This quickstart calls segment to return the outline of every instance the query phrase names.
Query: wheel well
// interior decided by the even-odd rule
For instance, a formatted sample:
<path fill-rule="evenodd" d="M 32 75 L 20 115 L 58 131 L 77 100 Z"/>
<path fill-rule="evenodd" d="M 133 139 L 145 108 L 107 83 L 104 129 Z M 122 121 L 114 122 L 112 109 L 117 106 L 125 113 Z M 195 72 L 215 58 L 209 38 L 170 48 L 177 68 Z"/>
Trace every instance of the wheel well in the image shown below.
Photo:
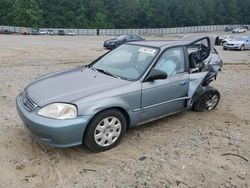
<path fill-rule="evenodd" d="M 118 107 L 111 107 L 113 108 L 104 109 L 107 110 L 112 109 L 116 109 L 120 111 L 124 116 L 126 120 L 127 125 L 126 129 L 128 129 L 130 126 L 131 120 L 130 122 L 130 117 L 128 113 L 124 108 Z"/>
<path fill-rule="evenodd" d="M 100 111 L 94 115 L 88 123 L 88 124 L 85 131 L 84 130 L 83 139 L 86 132 L 86 130 L 87 130 L 90 123 L 99 113 L 112 109 L 115 109 L 121 112 L 124 116 L 126 120 L 127 125 L 126 129 L 128 130 L 130 126 L 131 123 L 129 114 L 128 113 L 124 108 L 118 107 L 109 107 L 111 108 L 107 108 Z"/>

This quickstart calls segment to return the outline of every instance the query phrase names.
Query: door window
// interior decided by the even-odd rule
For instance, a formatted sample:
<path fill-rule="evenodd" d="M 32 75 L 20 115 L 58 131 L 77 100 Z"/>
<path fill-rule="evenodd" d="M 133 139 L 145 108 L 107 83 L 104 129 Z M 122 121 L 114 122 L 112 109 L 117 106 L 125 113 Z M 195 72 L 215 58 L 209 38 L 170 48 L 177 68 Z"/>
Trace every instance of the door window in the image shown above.
<path fill-rule="evenodd" d="M 126 38 L 126 40 L 131 40 L 132 38 L 132 36 L 131 35 L 127 35 Z"/>
<path fill-rule="evenodd" d="M 184 52 L 182 47 L 178 47 L 176 48 L 172 48 L 166 51 L 160 58 L 155 67 L 155 69 L 158 69 L 165 72 L 168 76 L 172 76 L 177 74 L 179 73 L 183 73 L 185 70 L 185 65 Z"/>

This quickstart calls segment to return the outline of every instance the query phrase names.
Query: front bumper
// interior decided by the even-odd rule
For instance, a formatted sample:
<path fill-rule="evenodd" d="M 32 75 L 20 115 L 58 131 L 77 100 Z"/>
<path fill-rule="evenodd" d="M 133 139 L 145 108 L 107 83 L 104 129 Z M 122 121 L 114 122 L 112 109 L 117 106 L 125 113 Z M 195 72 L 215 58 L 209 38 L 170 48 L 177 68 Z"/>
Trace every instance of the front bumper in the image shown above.
<path fill-rule="evenodd" d="M 114 43 L 104 43 L 103 47 L 108 48 L 106 49 L 111 49 L 115 48 L 116 44 Z"/>
<path fill-rule="evenodd" d="M 59 120 L 43 117 L 36 114 L 40 108 L 37 107 L 34 111 L 30 112 L 25 109 L 21 101 L 21 93 L 16 99 L 16 105 L 18 113 L 21 118 L 28 129 L 38 138 L 43 142 L 53 146 L 60 147 L 69 147 L 78 145 L 82 144 L 82 141 L 85 129 L 91 117 L 89 116 L 78 116 L 77 118 L 68 120 Z"/>
<path fill-rule="evenodd" d="M 227 45 L 222 46 L 227 49 L 238 50 L 240 50 L 241 46 Z"/>

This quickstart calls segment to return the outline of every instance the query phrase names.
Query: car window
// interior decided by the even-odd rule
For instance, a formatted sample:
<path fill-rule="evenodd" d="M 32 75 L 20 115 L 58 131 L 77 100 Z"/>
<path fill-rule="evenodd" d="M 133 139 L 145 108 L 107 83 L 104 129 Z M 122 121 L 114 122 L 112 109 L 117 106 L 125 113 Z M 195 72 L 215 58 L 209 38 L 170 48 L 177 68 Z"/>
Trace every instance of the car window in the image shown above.
<path fill-rule="evenodd" d="M 131 61 L 131 58 L 133 54 L 131 51 L 125 50 L 119 50 L 121 51 L 117 51 L 117 53 L 111 53 L 110 56 L 109 55 L 103 63 L 104 65 L 109 64 L 111 66 L 113 65 L 111 64 L 116 64 L 121 63 L 119 64 L 125 63 Z"/>
<path fill-rule="evenodd" d="M 131 37 L 135 40 L 140 40 L 140 37 L 136 35 L 134 35 Z"/>
<path fill-rule="evenodd" d="M 132 37 L 131 35 L 127 35 L 126 38 L 127 39 L 129 40 L 133 38 Z"/>
<path fill-rule="evenodd" d="M 183 48 L 181 47 L 176 47 L 178 48 L 173 48 L 168 50 L 161 56 L 156 65 L 155 68 L 165 72 L 168 76 L 172 76 L 177 74 L 180 73 L 184 72 L 185 68 L 185 62 Z"/>
<path fill-rule="evenodd" d="M 95 69 L 101 69 L 114 75 L 129 80 L 135 80 L 139 79 L 149 66 L 152 62 L 158 53 L 158 49 L 136 45 L 126 45 L 126 44 L 120 46 L 104 56 L 93 64 L 91 67 Z"/>
<path fill-rule="evenodd" d="M 138 58 L 137 57 L 138 62 L 143 62 L 149 57 L 151 57 L 147 55 L 149 54 L 143 53 L 139 53 Z"/>
<path fill-rule="evenodd" d="M 125 37 L 126 39 L 126 35 L 120 35 L 115 38 L 118 40 L 123 40 Z"/>

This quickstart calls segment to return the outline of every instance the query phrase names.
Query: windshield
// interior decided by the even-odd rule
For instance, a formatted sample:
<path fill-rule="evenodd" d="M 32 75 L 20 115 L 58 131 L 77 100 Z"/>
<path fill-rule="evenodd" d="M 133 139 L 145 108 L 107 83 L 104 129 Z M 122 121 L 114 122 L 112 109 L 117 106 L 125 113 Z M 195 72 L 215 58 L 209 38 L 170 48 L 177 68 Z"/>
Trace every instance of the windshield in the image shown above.
<path fill-rule="evenodd" d="M 223 39 L 229 39 L 234 38 L 232 36 L 228 35 L 223 35 L 218 38 Z"/>
<path fill-rule="evenodd" d="M 159 50 L 155 48 L 146 47 L 142 46 L 134 45 L 121 45 L 121 46 L 110 52 L 94 63 L 94 64 L 90 65 L 90 68 L 92 68 L 100 72 L 108 74 L 117 77 L 128 80 L 135 80 L 139 79 L 146 70 L 153 60 L 157 54 Z"/>
<path fill-rule="evenodd" d="M 115 38 L 116 39 L 121 40 L 125 38 L 127 36 L 125 35 L 120 35 Z"/>

